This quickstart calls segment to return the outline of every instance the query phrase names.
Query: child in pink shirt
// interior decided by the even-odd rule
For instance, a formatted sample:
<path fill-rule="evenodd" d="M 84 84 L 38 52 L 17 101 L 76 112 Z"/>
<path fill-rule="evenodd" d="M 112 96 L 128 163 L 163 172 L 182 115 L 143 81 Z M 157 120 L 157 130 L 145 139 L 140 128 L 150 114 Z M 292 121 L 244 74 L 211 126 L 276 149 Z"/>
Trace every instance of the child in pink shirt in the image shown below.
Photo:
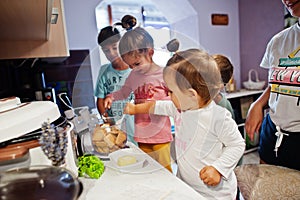
<path fill-rule="evenodd" d="M 119 43 L 119 50 L 123 60 L 127 63 L 132 70 L 121 89 L 106 96 L 104 103 L 105 107 L 109 108 L 112 102 L 112 101 L 126 99 L 133 90 L 135 97 L 135 104 L 143 103 L 148 101 L 169 99 L 168 96 L 168 91 L 163 80 L 163 68 L 157 65 L 152 59 L 154 52 L 154 44 L 153 39 L 149 33 L 145 30 L 143 28 L 137 27 L 125 33 Z M 171 165 L 170 144 L 173 139 L 171 132 L 171 124 L 168 116 L 155 115 L 151 114 L 137 114 L 135 117 L 135 126 L 134 139 L 138 144 L 138 146 L 156 160 L 167 169 L 172 172 Z"/>

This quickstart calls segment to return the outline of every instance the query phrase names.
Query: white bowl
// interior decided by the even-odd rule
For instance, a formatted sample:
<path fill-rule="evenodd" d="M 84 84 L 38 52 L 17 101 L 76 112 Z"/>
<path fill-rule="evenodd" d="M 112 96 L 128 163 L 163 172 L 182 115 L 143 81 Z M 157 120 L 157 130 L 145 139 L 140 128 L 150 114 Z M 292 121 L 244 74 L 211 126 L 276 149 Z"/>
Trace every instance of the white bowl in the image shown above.
<path fill-rule="evenodd" d="M 129 149 L 121 149 L 116 151 L 109 154 L 110 162 L 112 163 L 112 167 L 115 168 L 116 168 L 122 171 L 134 171 L 134 170 L 142 168 L 145 161 L 146 160 L 145 155 L 144 155 L 141 153 L 137 153 L 132 150 L 133 149 L 127 148 Z M 136 163 L 124 166 L 119 166 L 118 164 L 118 160 L 119 158 L 125 156 L 133 156 L 135 157 L 137 161 Z"/>

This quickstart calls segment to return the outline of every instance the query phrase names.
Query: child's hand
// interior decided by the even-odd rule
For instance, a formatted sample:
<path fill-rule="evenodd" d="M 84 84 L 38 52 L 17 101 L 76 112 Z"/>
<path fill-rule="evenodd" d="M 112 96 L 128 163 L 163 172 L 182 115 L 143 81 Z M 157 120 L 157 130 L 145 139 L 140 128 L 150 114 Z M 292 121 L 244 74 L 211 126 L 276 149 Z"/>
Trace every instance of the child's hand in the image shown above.
<path fill-rule="evenodd" d="M 126 114 L 134 115 L 135 113 L 135 104 L 131 103 L 127 103 L 124 108 L 123 113 Z"/>
<path fill-rule="evenodd" d="M 205 166 L 204 169 L 203 167 L 199 173 L 199 176 L 202 181 L 207 185 L 211 186 L 215 186 L 219 184 L 221 180 L 222 175 L 213 167 L 211 166 Z"/>
<path fill-rule="evenodd" d="M 110 109 L 112 102 L 112 98 L 110 96 L 106 96 L 104 100 L 104 108 L 106 109 Z"/>

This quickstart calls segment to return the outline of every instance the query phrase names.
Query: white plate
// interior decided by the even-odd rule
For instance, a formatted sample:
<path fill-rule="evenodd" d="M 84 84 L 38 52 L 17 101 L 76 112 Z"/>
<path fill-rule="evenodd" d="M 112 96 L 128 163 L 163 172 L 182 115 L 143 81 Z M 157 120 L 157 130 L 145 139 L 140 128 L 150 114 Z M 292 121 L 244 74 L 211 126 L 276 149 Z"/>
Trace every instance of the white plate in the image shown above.
<path fill-rule="evenodd" d="M 110 160 L 108 164 L 108 167 L 111 167 L 123 172 L 133 172 L 136 170 L 143 168 L 146 157 L 143 153 L 138 153 L 129 148 L 130 149 L 121 149 L 111 153 L 109 155 Z M 127 155 L 133 156 L 136 158 L 137 162 L 133 164 L 124 166 L 119 166 L 117 163 L 119 158 Z"/>

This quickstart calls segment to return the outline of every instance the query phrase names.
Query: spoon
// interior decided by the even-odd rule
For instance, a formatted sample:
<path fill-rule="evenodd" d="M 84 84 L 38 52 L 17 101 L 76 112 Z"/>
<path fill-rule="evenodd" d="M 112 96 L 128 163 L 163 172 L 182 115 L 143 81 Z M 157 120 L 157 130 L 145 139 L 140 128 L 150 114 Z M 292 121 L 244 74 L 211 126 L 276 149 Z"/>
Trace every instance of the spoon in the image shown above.
<path fill-rule="evenodd" d="M 115 125 L 120 129 L 121 128 L 121 124 L 123 120 L 124 119 L 126 114 L 123 114 L 123 115 L 120 119 L 115 122 Z"/>

